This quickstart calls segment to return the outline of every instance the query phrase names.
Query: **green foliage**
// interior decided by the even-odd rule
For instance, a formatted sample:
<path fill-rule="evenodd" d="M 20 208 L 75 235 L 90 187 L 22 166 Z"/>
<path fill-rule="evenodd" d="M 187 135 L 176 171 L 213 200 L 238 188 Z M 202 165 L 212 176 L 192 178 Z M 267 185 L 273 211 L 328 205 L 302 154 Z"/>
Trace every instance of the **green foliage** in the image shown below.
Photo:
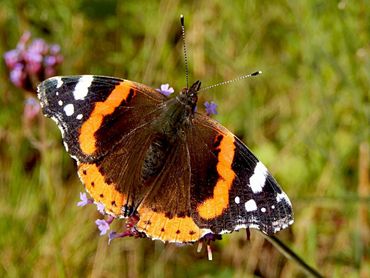
<path fill-rule="evenodd" d="M 2 0 L 0 12 L 0 54 L 14 47 L 23 31 L 30 30 L 33 35 L 61 45 L 64 61 L 60 73 L 65 75 L 90 73 L 118 76 L 157 87 L 168 82 L 178 91 L 185 86 L 185 79 L 179 19 L 180 13 L 185 15 L 191 81 L 199 79 L 206 86 L 261 69 L 264 75 L 203 93 L 201 101 L 214 99 L 220 108 L 216 119 L 238 135 L 268 167 L 291 198 L 295 211 L 295 223 L 290 231 L 280 232 L 279 237 L 311 264 L 317 266 L 324 275 L 339 277 L 369 276 L 369 195 L 362 193 L 368 184 L 359 183 L 361 171 L 368 173 L 368 168 L 361 163 L 360 147 L 369 143 L 370 42 L 370 7 L 366 1 L 173 1 L 88 1 L 84 0 L 30 1 Z M 0 73 L 0 276 L 19 277 L 33 275 L 37 276 L 150 277 L 228 277 L 233 276 L 298 277 L 299 269 L 253 231 L 251 241 L 247 242 L 243 233 L 232 233 L 214 246 L 214 262 L 209 262 L 204 254 L 197 254 L 194 247 L 178 247 L 148 240 L 118 239 L 108 246 L 106 238 L 99 237 L 94 221 L 98 216 L 93 207 L 77 208 L 78 192 L 83 190 L 76 174 L 73 162 L 64 151 L 59 132 L 54 123 L 41 117 L 27 126 L 22 120 L 24 93 L 11 84 L 3 63 Z"/>

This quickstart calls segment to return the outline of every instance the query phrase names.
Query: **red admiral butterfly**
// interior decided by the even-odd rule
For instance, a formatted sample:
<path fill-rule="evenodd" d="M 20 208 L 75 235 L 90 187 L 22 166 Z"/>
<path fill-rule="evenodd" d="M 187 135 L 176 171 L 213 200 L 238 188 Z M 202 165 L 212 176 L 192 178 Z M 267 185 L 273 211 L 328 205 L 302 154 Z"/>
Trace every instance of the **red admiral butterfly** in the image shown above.
<path fill-rule="evenodd" d="M 244 228 L 256 228 L 267 234 L 272 234 L 293 224 L 292 206 L 288 198 L 265 167 L 238 138 L 224 127 L 204 114 L 195 111 L 201 82 L 197 81 L 189 88 L 185 88 L 175 97 L 167 97 L 150 87 L 134 82 L 112 77 L 84 75 L 54 77 L 47 79 L 38 86 L 38 94 L 44 114 L 54 120 L 61 130 L 66 151 L 78 162 L 78 173 L 86 189 L 95 201 L 104 204 L 106 212 L 116 217 L 126 218 L 134 215 L 138 217 L 134 225 L 136 230 L 151 238 L 170 242 L 185 243 L 198 241 L 208 234 L 220 235 Z"/>

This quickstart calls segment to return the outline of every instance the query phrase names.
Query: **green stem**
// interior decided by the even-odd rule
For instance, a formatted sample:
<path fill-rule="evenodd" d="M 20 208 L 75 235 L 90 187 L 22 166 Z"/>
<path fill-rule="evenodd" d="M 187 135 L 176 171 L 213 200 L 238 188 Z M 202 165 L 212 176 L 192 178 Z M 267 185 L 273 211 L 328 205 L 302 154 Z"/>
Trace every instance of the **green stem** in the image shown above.
<path fill-rule="evenodd" d="M 261 233 L 266 239 L 270 242 L 287 258 L 297 263 L 307 274 L 312 276 L 313 277 L 324 277 L 324 276 L 320 274 L 317 270 L 310 266 L 292 250 L 276 237 L 272 235 L 273 236 L 271 236 Z"/>

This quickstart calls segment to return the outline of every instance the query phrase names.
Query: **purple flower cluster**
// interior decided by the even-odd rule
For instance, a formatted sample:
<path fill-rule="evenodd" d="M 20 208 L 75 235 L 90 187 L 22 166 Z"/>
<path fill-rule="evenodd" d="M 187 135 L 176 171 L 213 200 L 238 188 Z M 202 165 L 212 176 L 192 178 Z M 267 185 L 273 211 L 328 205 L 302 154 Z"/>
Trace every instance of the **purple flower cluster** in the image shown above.
<path fill-rule="evenodd" d="M 25 32 L 21 37 L 16 48 L 9 51 L 4 54 L 5 63 L 9 71 L 10 79 L 13 84 L 18 87 L 30 91 L 34 91 L 34 84 L 35 84 L 46 78 L 56 74 L 56 67 L 63 61 L 63 57 L 60 53 L 60 46 L 56 44 L 48 44 L 42 39 L 36 38 L 38 39 L 31 40 L 31 32 Z"/>
<path fill-rule="evenodd" d="M 102 219 L 96 219 L 95 223 L 100 231 L 100 235 L 105 235 L 110 228 L 110 224 L 113 222 L 114 218 L 115 217 L 109 216 L 108 215 L 108 220 Z M 87 197 L 87 194 L 84 192 L 80 192 L 80 200 L 77 204 L 77 206 L 82 207 L 94 203 L 94 199 Z M 105 215 L 105 207 L 102 203 L 98 202 L 100 203 L 96 203 L 97 209 L 102 215 Z"/>

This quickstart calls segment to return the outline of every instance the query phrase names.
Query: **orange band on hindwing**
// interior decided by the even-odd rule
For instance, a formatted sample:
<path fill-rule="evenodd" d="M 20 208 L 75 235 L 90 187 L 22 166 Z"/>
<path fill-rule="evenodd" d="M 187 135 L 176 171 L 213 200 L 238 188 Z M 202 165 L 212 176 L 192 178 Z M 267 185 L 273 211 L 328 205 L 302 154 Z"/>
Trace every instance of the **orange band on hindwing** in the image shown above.
<path fill-rule="evenodd" d="M 81 127 L 79 138 L 80 146 L 81 149 L 85 154 L 90 155 L 94 154 L 96 151 L 96 141 L 95 134 L 101 126 L 103 122 L 104 117 L 113 113 L 118 106 L 125 100 L 127 99 L 133 86 L 131 82 L 125 80 L 115 87 L 108 97 L 104 102 L 97 102 L 89 118 L 85 121 Z"/>
<path fill-rule="evenodd" d="M 104 176 L 100 172 L 96 164 L 90 164 L 80 163 L 78 171 L 80 178 L 84 184 L 86 189 L 94 200 L 95 202 L 100 202 L 104 205 L 107 212 L 111 212 L 116 216 L 120 216 L 122 213 L 122 207 L 125 205 L 127 198 L 125 195 L 117 191 L 114 183 L 109 184 L 105 182 Z"/>
<path fill-rule="evenodd" d="M 155 212 L 148 208 L 140 208 L 138 211 L 140 219 L 137 225 L 137 229 L 142 232 L 143 232 L 149 237 L 153 239 L 159 239 L 166 242 L 177 242 L 181 243 L 192 242 L 199 240 L 204 234 L 204 230 L 200 229 L 195 223 L 191 217 L 176 217 L 170 218 L 166 217 L 164 213 Z"/>
<path fill-rule="evenodd" d="M 200 217 L 204 219 L 213 219 L 217 217 L 221 216 L 225 209 L 227 209 L 229 205 L 229 192 L 232 186 L 234 179 L 236 175 L 232 168 L 232 164 L 235 152 L 234 136 L 230 133 L 223 137 L 218 148 L 219 152 L 218 157 L 218 162 L 216 166 L 219 178 L 214 188 L 212 197 L 207 199 L 201 204 L 197 207 L 197 211 Z"/>

